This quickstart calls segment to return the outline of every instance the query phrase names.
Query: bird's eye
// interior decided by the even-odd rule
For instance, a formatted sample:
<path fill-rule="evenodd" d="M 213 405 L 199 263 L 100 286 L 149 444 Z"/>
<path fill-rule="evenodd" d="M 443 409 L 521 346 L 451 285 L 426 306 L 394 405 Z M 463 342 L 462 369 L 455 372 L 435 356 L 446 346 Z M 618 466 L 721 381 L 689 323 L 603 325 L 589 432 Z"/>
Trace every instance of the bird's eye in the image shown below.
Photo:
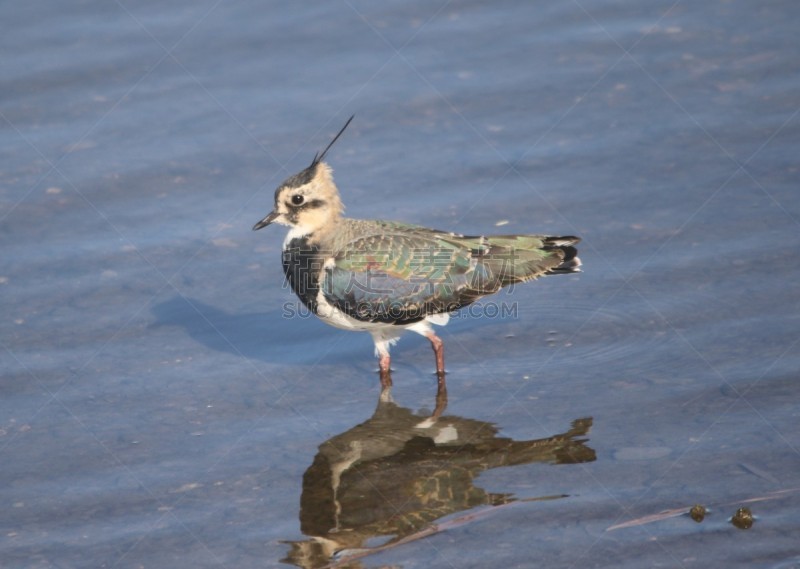
<path fill-rule="evenodd" d="M 304 200 L 304 196 L 299 194 L 296 194 L 292 196 L 291 200 L 294 205 L 299 205 L 303 204 Z"/>

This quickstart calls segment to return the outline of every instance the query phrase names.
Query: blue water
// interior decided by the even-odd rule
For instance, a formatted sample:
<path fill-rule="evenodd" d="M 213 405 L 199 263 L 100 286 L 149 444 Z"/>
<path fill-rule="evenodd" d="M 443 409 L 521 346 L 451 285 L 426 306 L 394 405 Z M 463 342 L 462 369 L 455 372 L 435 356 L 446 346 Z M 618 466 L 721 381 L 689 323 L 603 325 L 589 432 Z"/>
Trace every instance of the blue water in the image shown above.
<path fill-rule="evenodd" d="M 358 553 L 350 567 L 800 567 L 800 344 L 800 268 L 793 253 L 800 247 L 800 42 L 800 7 L 789 1 L 496 2 L 376 3 L 152 2 L 43 2 L 0 5 L 0 442 L 0 567 L 230 567 L 317 566 Z M 329 155 L 349 216 L 400 220 L 458 232 L 580 234 L 584 273 L 543 279 L 487 300 L 472 318 L 456 318 L 440 333 L 446 345 L 449 403 L 439 421 L 423 423 L 436 406 L 432 353 L 424 338 L 405 337 L 393 352 L 394 403 L 378 403 L 379 385 L 371 340 L 298 315 L 279 266 L 283 228 L 249 229 L 272 208 L 273 190 L 286 177 L 304 167 L 352 113 L 357 117 Z M 700 525 L 686 516 L 646 518 L 699 503 L 712 510 Z M 758 518 L 751 530 L 737 530 L 727 519 L 745 504 Z M 501 317 L 490 312 L 489 301 L 509 308 Z M 586 449 L 577 458 L 559 447 Z"/>

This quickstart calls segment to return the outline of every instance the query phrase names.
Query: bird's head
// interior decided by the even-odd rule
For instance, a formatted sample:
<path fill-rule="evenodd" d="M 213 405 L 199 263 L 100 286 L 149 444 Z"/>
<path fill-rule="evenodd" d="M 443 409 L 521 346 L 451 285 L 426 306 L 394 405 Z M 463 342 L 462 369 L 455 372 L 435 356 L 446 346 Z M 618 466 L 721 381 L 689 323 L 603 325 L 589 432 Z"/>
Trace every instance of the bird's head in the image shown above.
<path fill-rule="evenodd" d="M 333 180 L 331 168 L 322 160 L 329 149 L 350 123 L 353 117 L 351 117 L 322 153 L 317 154 L 307 168 L 285 180 L 275 191 L 274 210 L 253 226 L 253 230 L 258 230 L 272 223 L 277 223 L 290 226 L 300 234 L 310 234 L 336 221 L 341 215 L 344 209 L 339 196 L 338 190 Z"/>

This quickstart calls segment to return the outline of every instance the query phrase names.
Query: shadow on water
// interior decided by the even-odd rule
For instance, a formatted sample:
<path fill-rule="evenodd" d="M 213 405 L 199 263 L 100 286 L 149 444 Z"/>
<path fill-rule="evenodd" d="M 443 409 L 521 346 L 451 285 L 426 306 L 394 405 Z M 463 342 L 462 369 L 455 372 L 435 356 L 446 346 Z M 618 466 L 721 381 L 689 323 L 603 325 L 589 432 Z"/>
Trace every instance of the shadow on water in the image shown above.
<path fill-rule="evenodd" d="M 290 550 L 283 562 L 306 568 L 351 566 L 357 559 L 467 523 L 501 507 L 516 503 L 556 499 L 565 495 L 518 499 L 507 493 L 490 493 L 474 485 L 474 479 L 484 471 L 500 467 L 534 463 L 569 464 L 595 461 L 595 451 L 586 445 L 592 418 L 576 419 L 566 432 L 542 439 L 518 441 L 497 436 L 497 428 L 490 423 L 441 413 L 446 405 L 446 395 L 440 394 L 434 414 L 426 417 L 394 404 L 387 388 L 381 396 L 376 411 L 370 419 L 323 443 L 312 464 L 304 474 L 300 510 L 301 530 L 309 539 L 289 542 Z M 452 515 L 469 510 L 468 514 Z"/>
<path fill-rule="evenodd" d="M 193 340 L 214 350 L 272 363 L 285 364 L 303 364 L 309 362 L 309 353 L 320 353 L 319 346 L 323 340 L 345 332 L 322 325 L 316 317 L 291 303 L 291 312 L 285 306 L 280 310 L 262 312 L 230 313 L 194 298 L 177 295 L 153 305 L 151 311 L 156 320 L 151 324 L 150 328 L 169 327 L 181 327 Z M 470 328 L 493 325 L 498 323 L 488 318 L 471 318 Z M 364 352 L 365 361 L 369 361 L 370 349 Z M 328 354 L 327 359 L 334 359 L 336 354 Z"/>
<path fill-rule="evenodd" d="M 274 363 L 293 364 L 306 362 L 308 358 L 308 352 L 301 347 L 314 338 L 306 323 L 294 324 L 279 311 L 274 311 L 255 313 L 230 313 L 192 298 L 176 296 L 152 306 L 152 313 L 157 319 L 150 327 L 173 326 L 183 328 L 190 337 L 201 344 L 218 351 Z M 286 348 L 294 345 L 293 349 Z"/>

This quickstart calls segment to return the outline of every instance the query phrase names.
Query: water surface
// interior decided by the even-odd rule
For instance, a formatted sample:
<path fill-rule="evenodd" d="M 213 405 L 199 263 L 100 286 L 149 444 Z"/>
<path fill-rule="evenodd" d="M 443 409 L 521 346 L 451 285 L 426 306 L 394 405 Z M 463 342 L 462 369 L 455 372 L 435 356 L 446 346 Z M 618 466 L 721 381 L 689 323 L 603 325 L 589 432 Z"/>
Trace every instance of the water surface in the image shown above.
<path fill-rule="evenodd" d="M 589 1 L 568 3 L 306 3 L 301 8 L 261 2 L 44 2 L 0 7 L 4 31 L 0 46 L 0 303 L 0 564 L 4 567 L 225 567 L 320 566 L 334 551 L 352 567 L 799 567 L 800 563 L 798 408 L 800 269 L 792 254 L 800 245 L 797 157 L 800 153 L 799 8 L 792 2 Z M 466 233 L 527 232 L 580 235 L 584 273 L 540 280 L 494 298 L 514 310 L 454 319 L 441 333 L 446 347 L 450 404 L 437 411 L 432 356 L 424 338 L 405 337 L 394 351 L 394 403 L 381 402 L 370 337 L 338 331 L 308 317 L 286 317 L 296 301 L 284 286 L 279 261 L 282 229 L 249 230 L 272 206 L 273 191 L 283 178 L 303 168 L 353 112 L 355 121 L 329 155 L 349 216 L 389 218 Z M 337 502 L 312 473 L 334 473 L 356 492 L 365 483 L 384 498 Z M 542 442 L 539 455 L 511 461 L 509 449 L 553 439 L 588 453 L 561 460 Z M 712 509 L 700 525 L 686 516 L 651 516 L 699 503 Z M 751 530 L 738 530 L 727 521 L 745 503 L 758 518 Z M 406 500 L 388 499 L 384 471 Z"/>

